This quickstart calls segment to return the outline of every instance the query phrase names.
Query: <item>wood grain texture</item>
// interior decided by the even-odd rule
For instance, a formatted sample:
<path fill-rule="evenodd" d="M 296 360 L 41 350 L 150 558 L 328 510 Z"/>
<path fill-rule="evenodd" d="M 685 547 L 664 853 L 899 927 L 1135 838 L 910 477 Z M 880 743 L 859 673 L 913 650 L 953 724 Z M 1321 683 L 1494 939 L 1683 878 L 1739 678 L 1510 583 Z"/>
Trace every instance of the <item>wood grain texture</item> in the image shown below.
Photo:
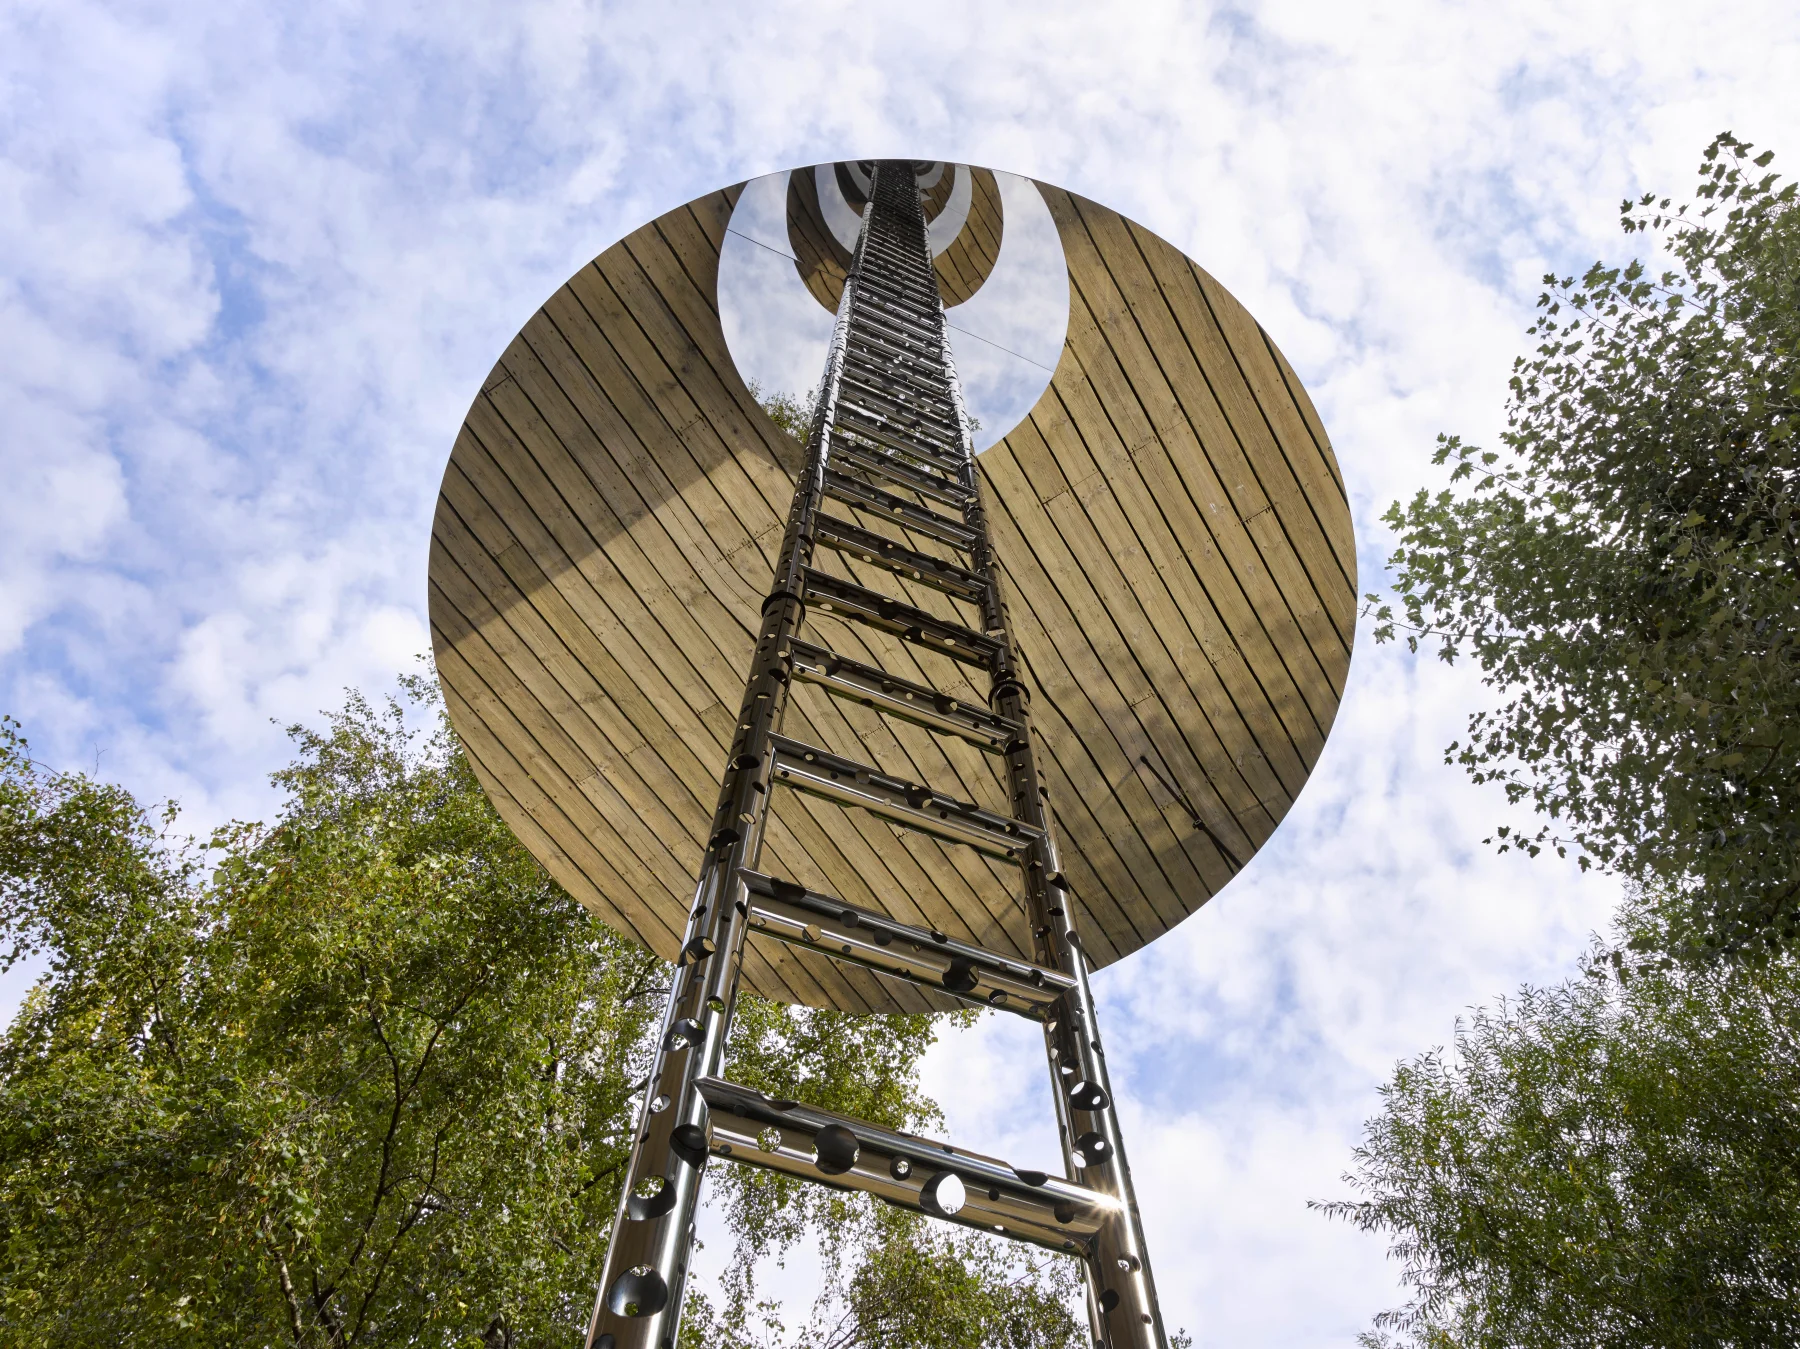
<path fill-rule="evenodd" d="M 1276 346 L 1226 291 L 1167 242 L 1091 201 L 1040 185 L 1068 257 L 1071 324 L 1056 374 L 1030 416 L 978 461 L 1018 642 L 1028 665 L 1049 801 L 1092 958 L 1102 966 L 1152 941 L 1215 894 L 1277 827 L 1317 760 L 1344 685 L 1354 625 L 1355 545 L 1340 473 L 1316 412 Z M 451 717 L 501 815 L 563 885 L 602 919 L 669 959 L 676 954 L 801 450 L 764 415 L 731 361 L 717 315 L 718 256 L 738 187 L 663 215 L 604 252 L 552 297 L 510 345 L 477 396 L 450 456 L 434 523 L 429 577 L 433 643 Z M 829 804 L 781 792 L 776 797 L 762 866 L 855 903 L 1015 954 L 1031 949 L 1011 868 Z M 991 808 L 1004 808 L 1003 776 L 983 752 L 799 686 L 785 732 Z M 775 943 L 751 943 L 747 986 L 774 998 L 863 1011 L 944 1007 L 944 998 Z M 959 666 L 893 638 L 818 615 L 811 639 L 966 698 L 982 698 Z M 850 555 L 822 550 L 820 569 L 881 589 L 894 583 Z M 905 582 L 896 596 L 946 618 L 967 621 L 960 600 Z M 999 247 L 972 204 L 969 249 Z M 978 170 L 976 200 L 1000 200 L 991 174 Z M 836 243 L 817 219 L 818 259 Z"/>
<path fill-rule="evenodd" d="M 814 170 L 810 167 L 791 171 L 788 178 L 787 205 L 788 236 L 802 283 L 820 304 L 834 313 L 837 309 L 852 261 L 852 255 L 834 235 L 825 219 L 819 200 Z"/>
<path fill-rule="evenodd" d="M 977 167 L 969 170 L 972 180 L 970 208 L 963 227 L 948 247 L 934 259 L 942 299 L 947 308 L 959 305 L 973 296 L 987 279 L 998 260 L 1003 232 L 1003 211 L 998 185 L 991 170 Z"/>

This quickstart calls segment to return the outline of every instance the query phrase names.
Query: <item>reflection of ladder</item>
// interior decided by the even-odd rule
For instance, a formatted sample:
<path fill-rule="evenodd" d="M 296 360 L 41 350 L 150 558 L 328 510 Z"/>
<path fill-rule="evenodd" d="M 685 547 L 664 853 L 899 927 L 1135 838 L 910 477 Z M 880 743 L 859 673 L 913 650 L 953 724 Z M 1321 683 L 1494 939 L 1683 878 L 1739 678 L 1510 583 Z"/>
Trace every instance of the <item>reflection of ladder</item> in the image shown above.
<path fill-rule="evenodd" d="M 1085 1258 L 1094 1342 L 1119 1349 L 1165 1345 L 1074 918 L 1039 783 L 1028 722 L 1028 697 L 1009 633 L 912 164 L 878 163 L 764 619 L 655 1061 L 588 1342 L 591 1349 L 674 1346 L 701 1174 L 708 1153 L 872 1194 L 898 1205 Z M 749 931 L 1040 1021 L 1045 1030 L 1066 1169 L 1065 1180 L 739 1087 L 721 1077 L 744 940 Z M 1036 944 L 1034 961 L 1005 956 L 872 913 L 757 870 L 771 791 L 786 786 L 1019 865 Z M 1013 813 L 1005 816 L 781 735 L 783 712 L 795 679 L 942 735 L 959 737 L 1004 760 Z M 975 707 L 799 638 L 808 607 L 891 634 L 990 676 L 989 708 Z M 961 625 L 811 566 L 820 545 L 952 596 L 980 620 Z M 826 512 L 827 501 L 894 522 L 909 538 L 894 537 Z M 966 559 L 954 562 L 924 550 L 924 539 Z"/>

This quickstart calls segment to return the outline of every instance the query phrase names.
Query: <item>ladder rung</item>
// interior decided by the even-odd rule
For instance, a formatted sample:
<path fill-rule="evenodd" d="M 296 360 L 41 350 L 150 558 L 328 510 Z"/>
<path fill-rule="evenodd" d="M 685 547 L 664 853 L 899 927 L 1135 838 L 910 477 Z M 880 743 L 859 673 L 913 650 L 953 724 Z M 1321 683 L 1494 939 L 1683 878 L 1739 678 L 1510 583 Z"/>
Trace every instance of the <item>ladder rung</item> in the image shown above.
<path fill-rule="evenodd" d="M 858 379 L 882 387 L 896 385 L 903 391 L 934 402 L 946 408 L 954 408 L 954 401 L 946 386 L 929 384 L 906 364 L 879 351 L 853 350 L 848 353 L 845 365 L 846 370 L 854 372 Z"/>
<path fill-rule="evenodd" d="M 1002 644 L 995 639 L 859 585 L 833 577 L 808 566 L 803 572 L 804 600 L 809 606 L 816 603 L 822 611 L 844 616 L 969 664 L 992 670 L 1004 654 Z"/>
<path fill-rule="evenodd" d="M 947 398 L 932 397 L 921 392 L 915 397 L 906 391 L 890 387 L 846 363 L 839 386 L 850 392 L 850 396 L 873 403 L 883 402 L 891 406 L 897 414 L 904 414 L 937 424 L 951 431 L 953 437 L 957 422 L 953 403 Z"/>
<path fill-rule="evenodd" d="M 963 461 L 947 432 L 935 439 L 920 432 L 940 433 L 941 429 L 920 423 L 904 423 L 885 415 L 880 409 L 870 406 L 871 400 L 859 393 L 841 394 L 835 407 L 833 420 L 839 427 L 884 445 L 900 453 L 913 457 L 953 475 L 961 470 Z"/>
<path fill-rule="evenodd" d="M 843 805 L 861 808 L 901 826 L 973 848 L 991 857 L 1017 861 L 1021 852 L 1041 839 L 1041 832 L 1027 823 L 942 794 L 923 786 L 783 736 L 769 737 L 773 782 Z"/>
<path fill-rule="evenodd" d="M 981 604 L 986 588 L 981 579 L 970 571 L 908 547 L 904 544 L 834 516 L 815 515 L 814 526 L 817 541 L 868 564 L 881 566 L 901 577 L 910 579 L 972 604 Z"/>
<path fill-rule="evenodd" d="M 922 314 L 902 314 L 896 305 L 877 296 L 859 297 L 862 303 L 856 305 L 856 319 L 866 326 L 884 327 L 922 344 L 932 344 L 938 340 L 937 334 L 931 331 L 931 320 Z"/>
<path fill-rule="evenodd" d="M 753 931 L 804 949 L 814 949 L 838 961 L 856 964 L 889 976 L 940 989 L 968 1002 L 1001 1008 L 1038 1021 L 1050 1018 L 1062 994 L 1076 986 L 1068 975 L 994 952 L 848 905 L 841 900 L 787 881 L 747 871 L 741 873 L 751 896 L 749 921 Z"/>
<path fill-rule="evenodd" d="M 967 552 L 978 542 L 979 534 L 961 521 L 927 509 L 901 496 L 847 476 L 828 467 L 824 473 L 823 483 L 826 494 L 846 504 L 857 506 L 896 521 L 908 530 L 934 538 Z"/>
<path fill-rule="evenodd" d="M 922 402 L 928 402 L 944 412 L 956 412 L 956 405 L 950 396 L 949 386 L 928 383 L 892 366 L 877 366 L 873 360 L 862 360 L 857 353 L 852 353 L 844 365 L 844 375 L 854 378 L 857 383 L 894 396 L 904 402 L 905 398 L 917 398 Z"/>
<path fill-rule="evenodd" d="M 852 344 L 847 342 L 845 361 L 846 368 L 853 368 L 867 375 L 872 372 L 885 376 L 901 375 L 909 380 L 930 381 L 933 374 L 931 363 L 922 358 L 915 358 L 887 345 L 883 341 L 864 338 Z M 921 386 L 947 390 L 947 384 L 940 380 L 935 383 Z"/>
<path fill-rule="evenodd" d="M 878 475 L 930 499 L 961 508 L 972 494 L 959 482 L 945 478 L 869 448 L 834 438 L 829 447 L 828 462 L 834 462 Z"/>
<path fill-rule="evenodd" d="M 1018 724 L 975 704 L 964 703 L 927 686 L 898 678 L 877 667 L 861 663 L 797 638 L 789 643 L 791 677 L 819 685 L 837 697 L 857 702 L 940 734 L 955 735 L 995 754 L 1004 753 L 1007 746 L 1019 738 Z"/>
<path fill-rule="evenodd" d="M 930 377 L 942 378 L 941 354 L 915 345 L 888 332 L 859 327 L 846 336 L 846 360 L 869 361 L 878 360 L 890 368 L 896 366 Z"/>
<path fill-rule="evenodd" d="M 929 376 L 942 378 L 942 370 L 935 358 L 936 354 L 919 347 L 903 345 L 888 334 L 872 332 L 858 327 L 846 334 L 847 351 L 853 359 L 861 359 L 864 353 L 858 348 L 864 348 L 895 363 L 903 363 L 906 369 L 914 369 Z"/>
<path fill-rule="evenodd" d="M 922 322 L 929 312 L 929 306 L 936 297 L 930 294 L 923 282 L 915 283 L 885 277 L 866 281 L 861 288 L 861 298 L 866 302 L 873 299 L 884 300 L 906 306 L 914 311 Z"/>
<path fill-rule="evenodd" d="M 715 1155 L 845 1189 L 869 1192 L 896 1205 L 1058 1251 L 1084 1251 L 1104 1223 L 1119 1213 L 1119 1200 L 1069 1180 L 1015 1167 L 1002 1161 L 797 1102 L 775 1099 L 722 1078 L 703 1077 L 695 1085 L 708 1106 L 708 1147 Z"/>
<path fill-rule="evenodd" d="M 889 237 L 871 236 L 870 242 L 866 247 L 866 251 L 877 253 L 882 256 L 892 259 L 896 266 L 902 267 L 916 275 L 923 276 L 926 272 L 919 264 L 919 260 L 914 253 Z"/>
<path fill-rule="evenodd" d="M 899 300 L 915 310 L 922 317 L 928 316 L 941 299 L 935 278 L 907 268 L 908 274 L 902 275 L 892 271 L 885 273 L 866 273 L 862 291 L 865 297 L 872 295 Z"/>
<path fill-rule="evenodd" d="M 955 490 L 965 491 L 960 479 L 964 461 L 947 462 L 941 452 L 893 429 L 874 426 L 853 410 L 847 418 L 841 408 L 834 408 L 833 426 L 845 439 L 840 441 L 884 462 L 899 462 L 915 472 L 943 474 Z"/>
<path fill-rule="evenodd" d="M 865 258 L 871 257 L 891 263 L 885 270 L 864 272 L 862 289 L 866 292 L 872 289 L 903 293 L 922 307 L 939 301 L 935 276 L 919 266 L 901 250 L 883 241 L 871 241 L 871 246 L 865 248 Z"/>
<path fill-rule="evenodd" d="M 930 313 L 928 304 L 914 306 L 904 313 L 897 313 L 895 303 L 886 297 L 859 287 L 854 305 L 853 316 L 860 321 L 858 326 L 867 328 L 872 323 L 879 323 L 891 331 L 898 331 L 911 340 L 928 346 L 939 338 L 930 320 L 935 316 Z"/>
<path fill-rule="evenodd" d="M 951 423 L 955 422 L 955 404 L 946 393 L 940 393 L 891 371 L 874 369 L 859 362 L 846 362 L 844 369 L 844 384 L 871 391 L 894 401 L 906 410 L 923 412 Z"/>
<path fill-rule="evenodd" d="M 836 445 L 847 444 L 884 463 L 897 463 L 917 473 L 940 476 L 952 489 L 966 492 L 961 481 L 964 460 L 950 461 L 941 449 L 920 438 L 907 435 L 904 428 L 874 426 L 858 407 L 839 405 L 833 409 L 832 425 Z"/>

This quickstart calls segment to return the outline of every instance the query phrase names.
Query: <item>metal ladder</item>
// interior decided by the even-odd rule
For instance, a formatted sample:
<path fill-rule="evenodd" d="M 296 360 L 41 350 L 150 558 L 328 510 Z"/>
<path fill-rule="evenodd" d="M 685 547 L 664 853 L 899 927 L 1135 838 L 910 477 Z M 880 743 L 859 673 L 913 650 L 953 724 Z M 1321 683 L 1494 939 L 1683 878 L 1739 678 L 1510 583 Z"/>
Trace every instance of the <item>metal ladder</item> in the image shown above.
<path fill-rule="evenodd" d="M 1092 1340 L 1106 1349 L 1167 1349 L 1101 1047 L 1084 957 L 1035 765 L 1026 690 L 1011 639 L 912 163 L 878 162 L 761 628 L 654 1062 L 587 1343 L 589 1349 L 674 1349 L 701 1177 L 709 1154 L 870 1193 L 901 1206 L 1084 1258 Z M 1067 1178 L 1058 1178 L 794 1102 L 772 1100 L 722 1077 L 744 943 L 751 932 L 1039 1021 L 1044 1029 Z M 1019 865 L 1035 940 L 1033 962 L 1002 955 L 867 911 L 757 870 L 771 795 L 777 787 L 805 792 Z M 796 679 L 1004 758 L 1012 814 L 1000 814 L 782 735 L 789 687 Z M 985 709 L 802 639 L 808 607 L 886 632 L 986 673 L 992 684 Z M 814 568 L 821 545 L 948 594 L 979 615 L 966 626 Z M 951 563 L 826 511 L 831 502 L 878 514 L 967 558 Z"/>

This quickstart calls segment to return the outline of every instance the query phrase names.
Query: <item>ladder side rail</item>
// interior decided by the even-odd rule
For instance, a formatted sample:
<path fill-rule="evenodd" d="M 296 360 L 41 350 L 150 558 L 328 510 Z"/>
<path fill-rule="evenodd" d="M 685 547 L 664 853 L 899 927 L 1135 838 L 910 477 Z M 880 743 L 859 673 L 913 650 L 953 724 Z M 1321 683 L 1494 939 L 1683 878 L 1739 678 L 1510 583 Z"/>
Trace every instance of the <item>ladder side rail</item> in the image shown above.
<path fill-rule="evenodd" d="M 944 362 L 965 444 L 964 480 L 970 495 L 964 518 L 980 540 L 969 567 L 984 579 L 983 627 L 1004 649 L 994 665 L 991 710 L 1025 730 L 1006 752 L 1008 786 L 1015 814 L 1038 834 L 1023 868 L 1038 963 L 1071 976 L 1075 985 L 1062 994 L 1055 1014 L 1045 1019 L 1045 1041 L 1068 1176 L 1118 1198 L 1121 1206 L 1099 1232 L 1086 1264 L 1090 1325 L 1096 1345 L 1112 1349 L 1167 1349 L 1167 1341 L 1101 1043 L 1098 1021 L 1070 892 L 1061 871 L 1030 730 L 1029 695 L 1013 644 L 967 414 L 948 339 L 946 314 L 939 308 Z"/>
<path fill-rule="evenodd" d="M 840 304 L 823 383 L 748 678 L 712 827 L 640 1110 L 633 1147 L 586 1341 L 587 1349 L 665 1349 L 676 1340 L 693 1241 L 693 1226 L 707 1150 L 707 1107 L 696 1083 L 722 1072 L 737 995 L 748 905 L 740 872 L 757 864 L 767 817 L 772 761 L 768 743 L 780 728 L 789 689 L 785 649 L 804 619 L 805 578 L 814 546 L 814 521 L 819 509 L 861 253 L 860 242 Z"/>

